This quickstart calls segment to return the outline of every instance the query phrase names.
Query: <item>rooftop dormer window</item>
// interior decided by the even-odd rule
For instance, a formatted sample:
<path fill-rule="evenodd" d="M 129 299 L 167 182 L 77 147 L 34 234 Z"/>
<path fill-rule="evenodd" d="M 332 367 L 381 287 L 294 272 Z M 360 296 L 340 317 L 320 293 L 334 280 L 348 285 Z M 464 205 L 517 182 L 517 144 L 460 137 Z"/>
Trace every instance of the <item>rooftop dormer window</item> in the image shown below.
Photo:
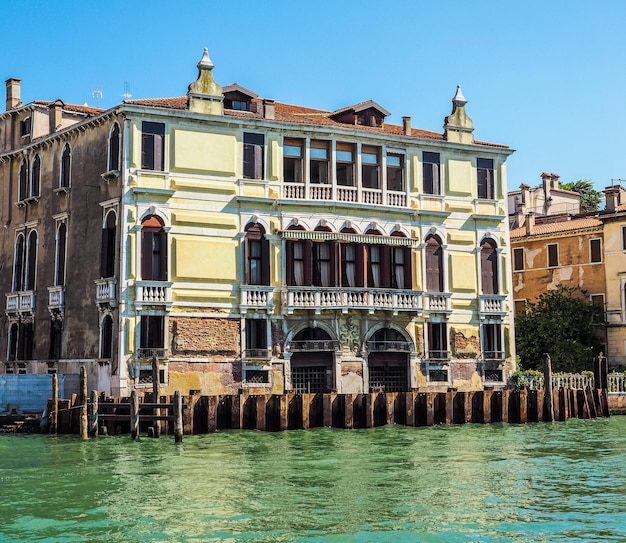
<path fill-rule="evenodd" d="M 369 101 L 364 102 L 337 110 L 330 115 L 330 118 L 340 123 L 366 126 L 379 127 L 383 127 L 385 117 L 390 115 L 390 112 L 380 106 L 370 99 Z"/>
<path fill-rule="evenodd" d="M 258 97 L 257 94 L 237 84 L 234 84 L 223 87 L 224 101 L 224 108 L 227 109 L 239 111 L 252 111 L 251 103 L 253 99 Z"/>

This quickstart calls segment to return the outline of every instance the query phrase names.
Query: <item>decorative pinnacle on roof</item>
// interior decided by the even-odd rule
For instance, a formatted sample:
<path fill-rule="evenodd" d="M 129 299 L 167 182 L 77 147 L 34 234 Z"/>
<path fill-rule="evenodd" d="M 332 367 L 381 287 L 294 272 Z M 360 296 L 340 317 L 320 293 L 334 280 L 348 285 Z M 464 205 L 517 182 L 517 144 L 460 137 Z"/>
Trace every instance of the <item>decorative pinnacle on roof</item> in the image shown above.
<path fill-rule="evenodd" d="M 204 48 L 203 56 L 197 66 L 199 70 L 206 69 L 213 69 L 214 65 L 209 56 L 208 49 L 209 48 Z"/>
<path fill-rule="evenodd" d="M 460 106 L 464 106 L 467 102 L 467 101 L 463 95 L 461 90 L 461 86 L 457 84 L 457 88 L 456 93 L 452 101 L 456 105 Z"/>

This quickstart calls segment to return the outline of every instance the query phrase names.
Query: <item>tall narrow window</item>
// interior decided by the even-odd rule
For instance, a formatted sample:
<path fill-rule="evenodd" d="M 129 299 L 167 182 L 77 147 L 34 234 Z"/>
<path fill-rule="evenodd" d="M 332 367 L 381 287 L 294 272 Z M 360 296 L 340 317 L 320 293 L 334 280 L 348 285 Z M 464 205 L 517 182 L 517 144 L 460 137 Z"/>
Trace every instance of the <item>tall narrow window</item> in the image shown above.
<path fill-rule="evenodd" d="M 18 323 L 14 322 L 10 325 L 9 333 L 8 350 L 8 360 L 13 361 L 17 360 L 18 342 L 18 336 L 19 328 Z"/>
<path fill-rule="evenodd" d="M 62 343 L 63 321 L 58 319 L 52 319 L 51 322 L 50 334 L 49 355 L 49 359 L 59 360 L 62 356 Z"/>
<path fill-rule="evenodd" d="M 405 275 L 406 267 L 408 264 L 405 260 L 405 247 L 392 247 L 391 251 L 392 259 L 392 287 L 399 289 L 403 289 L 406 288 L 405 283 Z"/>
<path fill-rule="evenodd" d="M 483 334 L 483 355 L 486 360 L 501 360 L 505 357 L 502 348 L 501 324 L 483 324 L 482 328 Z"/>
<path fill-rule="evenodd" d="M 164 229 L 164 225 L 160 218 L 155 215 L 151 215 L 142 220 L 141 241 L 141 271 L 143 280 L 167 281 L 167 235 Z"/>
<path fill-rule="evenodd" d="M 113 358 L 113 320 L 110 315 L 106 315 L 103 319 L 101 324 L 100 345 L 100 358 L 109 359 Z"/>
<path fill-rule="evenodd" d="M 625 251 L 626 251 L 626 226 L 622 226 L 621 230 L 622 234 L 622 250 Z"/>
<path fill-rule="evenodd" d="M 114 123 L 114 124 L 110 134 L 109 143 L 109 150 L 108 171 L 120 170 L 120 128 L 118 122 Z"/>
<path fill-rule="evenodd" d="M 30 196 L 34 197 L 38 197 L 40 192 L 40 183 L 41 167 L 41 163 L 40 156 L 37 154 L 34 159 L 32 164 L 31 173 Z"/>
<path fill-rule="evenodd" d="M 269 285 L 270 281 L 269 256 L 269 243 L 265 236 L 265 231 L 262 225 L 258 223 L 251 223 L 246 226 L 245 243 L 246 279 L 246 284 L 251 285 Z"/>
<path fill-rule="evenodd" d="M 338 185 L 349 186 L 354 186 L 354 145 L 352 144 L 338 142 L 336 150 L 336 176 Z"/>
<path fill-rule="evenodd" d="M 381 249 L 381 245 L 371 245 L 368 249 L 368 286 L 376 288 L 380 288 L 382 286 L 381 275 L 382 262 Z"/>
<path fill-rule="evenodd" d="M 449 358 L 447 335 L 447 324 L 444 322 L 430 322 L 428 325 L 428 358 L 431 360 L 448 360 Z"/>
<path fill-rule="evenodd" d="M 315 140 L 312 140 L 310 144 L 310 182 L 318 184 L 329 184 L 329 161 L 328 142 Z"/>
<path fill-rule="evenodd" d="M 559 263 L 558 254 L 558 244 L 548 244 L 548 267 L 558 267 Z"/>
<path fill-rule="evenodd" d="M 60 286 L 65 284 L 66 245 L 67 235 L 67 228 L 65 223 L 60 223 L 57 228 L 56 253 L 55 286 Z"/>
<path fill-rule="evenodd" d="M 14 263 L 13 284 L 13 291 L 16 292 L 24 290 L 24 270 L 25 248 L 25 240 L 24 235 L 19 233 L 16 240 Z"/>
<path fill-rule="evenodd" d="M 380 150 L 376 147 L 364 145 L 361 150 L 361 161 L 362 187 L 367 188 L 376 189 L 380 188 L 380 168 L 379 164 L 380 160 Z"/>
<path fill-rule="evenodd" d="M 438 236 L 430 235 L 426 240 L 426 288 L 427 292 L 444 292 L 443 262 L 443 250 L 441 242 Z"/>
<path fill-rule="evenodd" d="M 334 257 L 335 243 L 332 242 L 313 243 L 313 285 L 322 287 L 335 286 L 334 275 Z"/>
<path fill-rule="evenodd" d="M 33 345 L 33 321 L 19 322 L 18 340 L 17 351 L 17 360 L 28 360 L 32 359 Z"/>
<path fill-rule="evenodd" d="M 102 234 L 101 259 L 101 278 L 108 278 L 115 277 L 116 234 L 116 213 L 112 210 L 107 213 Z"/>
<path fill-rule="evenodd" d="M 71 152 L 69 144 L 66 143 L 63 149 L 62 156 L 61 155 L 60 186 L 62 188 L 66 188 L 70 187 L 71 161 Z"/>
<path fill-rule="evenodd" d="M 164 167 L 165 124 L 156 122 L 142 121 L 142 145 L 141 168 L 146 170 L 163 171 Z"/>
<path fill-rule="evenodd" d="M 28 197 L 28 165 L 26 160 L 22 160 L 20 165 L 19 176 L 19 190 L 18 199 L 21 201 Z"/>
<path fill-rule="evenodd" d="M 34 290 L 35 286 L 36 273 L 37 251 L 37 233 L 32 230 L 28 237 L 26 261 L 27 262 L 25 284 L 25 291 Z"/>
<path fill-rule="evenodd" d="M 357 264 L 356 260 L 357 248 L 357 244 L 341 244 L 342 279 L 342 286 L 347 287 L 357 287 Z"/>
<path fill-rule="evenodd" d="M 397 154 L 392 154 L 388 153 L 386 157 L 387 181 L 387 189 L 391 191 L 401 192 L 405 192 L 404 181 L 404 156 Z"/>
<path fill-rule="evenodd" d="M 486 199 L 495 199 L 494 173 L 494 163 L 493 159 L 478 158 L 477 163 L 478 198 Z"/>
<path fill-rule="evenodd" d="M 246 343 L 246 355 L 251 358 L 263 356 L 264 353 L 259 353 L 258 350 L 267 350 L 267 321 L 264 319 L 246 319 L 245 323 L 246 331 L 245 335 Z"/>
<path fill-rule="evenodd" d="M 441 195 L 440 178 L 440 153 L 428 152 L 423 152 L 422 156 L 423 166 L 423 189 L 425 194 L 437 195 Z"/>
<path fill-rule="evenodd" d="M 249 179 L 264 179 L 264 134 L 244 133 L 243 136 L 243 177 Z"/>
<path fill-rule="evenodd" d="M 143 351 L 141 358 L 150 358 L 157 355 L 157 353 L 149 352 L 152 349 L 163 349 L 165 345 L 164 327 L 165 317 L 161 315 L 151 316 L 144 315 L 141 317 L 140 328 L 140 348 L 148 351 Z"/>
<path fill-rule="evenodd" d="M 593 263 L 597 263 L 602 261 L 601 248 L 601 239 L 590 239 L 590 261 Z"/>
<path fill-rule="evenodd" d="M 524 270 L 524 252 L 523 248 L 516 248 L 513 250 L 514 260 L 514 271 L 520 271 Z"/>
<path fill-rule="evenodd" d="M 303 182 L 303 140 L 285 138 L 283 149 L 283 176 L 285 182 L 298 183 Z"/>
<path fill-rule="evenodd" d="M 496 294 L 499 292 L 498 281 L 498 256 L 496 243 L 490 239 L 485 239 L 481 244 L 481 274 L 482 294 Z"/>

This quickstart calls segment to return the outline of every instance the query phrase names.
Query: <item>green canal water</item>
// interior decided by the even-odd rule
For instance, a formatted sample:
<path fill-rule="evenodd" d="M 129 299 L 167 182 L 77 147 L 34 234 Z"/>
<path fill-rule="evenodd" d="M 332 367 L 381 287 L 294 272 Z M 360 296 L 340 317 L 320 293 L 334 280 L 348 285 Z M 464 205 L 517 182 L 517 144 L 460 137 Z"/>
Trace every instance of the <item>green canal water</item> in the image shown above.
<path fill-rule="evenodd" d="M 75 437 L 23 436 L 0 436 L 0 542 L 237 542 L 241 541 L 278 542 L 589 542 L 626 541 L 626 416 L 604 420 L 521 425 L 494 424 L 422 428 L 393 426 L 364 430 L 319 429 L 278 433 L 231 431 L 186 438 L 177 446 L 172 437 L 134 442 L 128 437 L 102 437 L 84 442 Z"/>

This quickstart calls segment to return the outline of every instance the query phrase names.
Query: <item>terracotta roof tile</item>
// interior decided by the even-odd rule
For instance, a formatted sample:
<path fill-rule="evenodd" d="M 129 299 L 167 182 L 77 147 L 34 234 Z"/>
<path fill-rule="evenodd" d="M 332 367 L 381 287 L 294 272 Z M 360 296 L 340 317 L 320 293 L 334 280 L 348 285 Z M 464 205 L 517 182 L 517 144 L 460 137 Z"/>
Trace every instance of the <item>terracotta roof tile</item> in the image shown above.
<path fill-rule="evenodd" d="M 136 105 L 151 107 L 156 107 L 172 109 L 186 109 L 187 107 L 188 101 L 186 96 L 182 97 L 163 98 L 141 99 L 124 100 L 123 104 Z"/>
<path fill-rule="evenodd" d="M 63 109 L 70 111 L 74 111 L 79 113 L 90 114 L 97 114 L 101 113 L 106 110 L 101 108 L 97 108 L 89 106 L 72 104 L 67 104 L 63 103 Z M 55 102 L 50 101 L 40 100 L 35 100 L 34 103 L 42 105 L 49 106 Z"/>
<path fill-rule="evenodd" d="M 568 221 L 539 224 L 534 226 L 532 235 L 540 235 L 594 228 L 602 225 L 602 221 L 595 218 L 582 218 Z M 510 231 L 510 238 L 521 238 L 526 236 L 526 227 L 523 226 Z"/>

